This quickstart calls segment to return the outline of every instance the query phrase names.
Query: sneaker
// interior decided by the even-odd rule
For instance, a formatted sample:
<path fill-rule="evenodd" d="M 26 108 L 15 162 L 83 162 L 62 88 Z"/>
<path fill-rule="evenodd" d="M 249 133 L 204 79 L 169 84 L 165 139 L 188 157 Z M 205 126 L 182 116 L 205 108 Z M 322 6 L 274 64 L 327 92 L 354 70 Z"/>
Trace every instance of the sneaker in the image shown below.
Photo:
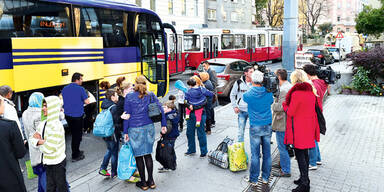
<path fill-rule="evenodd" d="M 200 122 L 196 122 L 196 127 L 200 127 Z"/>
<path fill-rule="evenodd" d="M 103 169 L 101 169 L 100 171 L 99 169 L 99 174 L 103 176 L 111 176 L 109 172 L 107 170 Z"/>
<path fill-rule="evenodd" d="M 75 158 L 72 158 L 72 162 L 76 162 L 84 159 L 86 157 L 83 155 L 81 155 Z"/>
<path fill-rule="evenodd" d="M 159 173 L 163 173 L 168 172 L 171 170 L 163 167 L 161 168 L 159 168 L 158 171 Z"/>
<path fill-rule="evenodd" d="M 135 177 L 139 178 L 140 176 L 139 172 L 137 171 L 135 171 L 133 175 L 133 177 Z"/>
<path fill-rule="evenodd" d="M 208 154 L 201 154 L 200 157 L 203 158 Z"/>
<path fill-rule="evenodd" d="M 275 173 L 276 172 L 272 173 L 273 176 L 278 177 L 291 177 L 291 174 L 289 173 L 285 173 L 280 170 L 279 172 Z"/>
<path fill-rule="evenodd" d="M 128 181 L 126 182 L 132 183 L 136 183 L 140 181 L 140 179 L 136 177 L 131 177 L 125 181 Z"/>
<path fill-rule="evenodd" d="M 117 174 L 116 173 L 112 173 L 111 176 L 112 180 L 113 179 L 117 177 Z"/>
<path fill-rule="evenodd" d="M 195 155 L 195 152 L 187 152 L 183 154 L 187 156 L 191 156 Z"/>
<path fill-rule="evenodd" d="M 267 181 L 263 179 L 262 180 L 262 184 L 268 184 L 268 181 Z"/>
<path fill-rule="evenodd" d="M 309 165 L 309 170 L 317 170 L 318 167 L 317 166 L 313 166 Z"/>
<path fill-rule="evenodd" d="M 322 163 L 323 162 L 319 161 L 315 163 L 318 165 L 322 165 Z"/>

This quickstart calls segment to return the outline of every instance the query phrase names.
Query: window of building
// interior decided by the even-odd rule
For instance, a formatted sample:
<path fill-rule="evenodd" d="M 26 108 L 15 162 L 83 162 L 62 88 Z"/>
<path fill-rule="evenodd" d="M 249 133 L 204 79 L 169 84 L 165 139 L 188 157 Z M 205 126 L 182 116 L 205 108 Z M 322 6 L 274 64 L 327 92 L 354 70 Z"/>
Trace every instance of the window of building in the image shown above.
<path fill-rule="evenodd" d="M 173 15 L 173 2 L 174 4 L 173 0 L 168 0 L 168 5 L 169 15 Z"/>
<path fill-rule="evenodd" d="M 245 1 L 247 0 L 242 0 L 242 4 L 245 4 Z"/>
<path fill-rule="evenodd" d="M 136 6 L 137 4 L 140 8 L 142 5 L 142 1 L 140 0 L 135 0 Z"/>
<path fill-rule="evenodd" d="M 342 6 L 341 1 L 338 1 L 337 6 L 337 7 L 339 10 Z"/>
<path fill-rule="evenodd" d="M 251 0 L 252 6 L 255 7 L 256 5 L 256 1 L 255 0 Z"/>
<path fill-rule="evenodd" d="M 251 20 L 252 18 L 252 24 L 256 25 L 257 24 L 257 20 L 256 17 L 258 17 L 254 14 L 253 13 Z"/>
<path fill-rule="evenodd" d="M 239 1 L 237 0 L 230 0 L 234 3 L 237 3 Z"/>
<path fill-rule="evenodd" d="M 150 9 L 154 11 L 156 11 L 156 0 L 150 0 Z"/>
<path fill-rule="evenodd" d="M 207 12 L 208 18 L 207 16 L 208 20 L 214 20 L 215 22 L 216 18 L 216 10 L 214 9 L 208 9 L 208 14 Z"/>
<path fill-rule="evenodd" d="M 235 39 L 233 34 L 223 34 L 221 37 L 222 44 L 222 48 L 223 50 L 228 49 L 233 49 L 234 47 L 234 43 Z"/>
<path fill-rule="evenodd" d="M 195 9 L 194 7 L 195 11 L 194 9 L 195 15 L 195 16 L 199 16 L 198 7 L 198 1 L 200 0 L 195 0 L 195 7 L 194 5 Z"/>
<path fill-rule="evenodd" d="M 341 32 L 341 28 L 337 28 L 338 33 L 340 30 Z"/>
<path fill-rule="evenodd" d="M 340 22 L 341 21 L 341 17 L 339 16 L 337 16 L 337 21 Z"/>
<path fill-rule="evenodd" d="M 184 51 L 200 51 L 200 36 L 198 35 L 184 35 Z"/>
<path fill-rule="evenodd" d="M 346 32 L 350 32 L 350 28 L 346 28 Z"/>
<path fill-rule="evenodd" d="M 222 13 L 222 18 L 225 23 L 227 20 L 227 14 L 224 10 Z"/>
<path fill-rule="evenodd" d="M 231 21 L 236 22 L 238 21 L 238 13 L 236 12 L 231 12 Z"/>
<path fill-rule="evenodd" d="M 181 12 L 182 16 L 186 16 L 186 0 L 181 0 L 181 4 L 182 8 Z"/>

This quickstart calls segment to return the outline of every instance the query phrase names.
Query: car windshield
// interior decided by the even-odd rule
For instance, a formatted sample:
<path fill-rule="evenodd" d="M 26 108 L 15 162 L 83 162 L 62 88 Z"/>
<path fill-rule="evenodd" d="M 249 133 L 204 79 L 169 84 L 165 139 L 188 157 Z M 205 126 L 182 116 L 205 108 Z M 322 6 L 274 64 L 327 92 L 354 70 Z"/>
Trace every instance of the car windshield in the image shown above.
<path fill-rule="evenodd" d="M 331 52 L 338 52 L 340 51 L 336 48 L 328 48 L 328 51 Z"/>
<path fill-rule="evenodd" d="M 224 72 L 224 71 L 226 67 L 225 65 L 211 63 L 210 65 L 211 69 L 213 69 L 216 73 L 220 73 Z"/>

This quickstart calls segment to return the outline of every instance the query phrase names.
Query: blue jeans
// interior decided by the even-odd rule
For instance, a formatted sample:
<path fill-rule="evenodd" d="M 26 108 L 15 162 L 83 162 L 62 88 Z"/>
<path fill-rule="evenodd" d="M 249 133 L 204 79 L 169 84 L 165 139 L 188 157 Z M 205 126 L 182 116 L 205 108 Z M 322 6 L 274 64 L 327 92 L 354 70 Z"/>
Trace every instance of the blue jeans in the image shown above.
<path fill-rule="evenodd" d="M 280 156 L 280 165 L 283 173 L 290 173 L 290 159 L 288 151 L 286 145 L 284 144 L 284 140 L 285 132 L 276 131 L 276 138 L 279 152 Z"/>
<path fill-rule="evenodd" d="M 46 190 L 46 168 L 41 164 L 34 166 L 33 169 L 34 174 L 38 175 L 38 192 L 45 192 Z"/>
<path fill-rule="evenodd" d="M 272 132 L 271 125 L 258 126 L 252 125 L 251 124 L 249 133 L 250 137 L 251 157 L 250 178 L 250 182 L 257 183 L 260 172 L 260 145 L 262 145 L 263 160 L 262 165 L 262 178 L 264 181 L 268 181 L 270 175 L 272 162 L 271 155 L 271 144 L 270 144 Z"/>
<path fill-rule="evenodd" d="M 248 112 L 240 111 L 238 114 L 238 142 L 244 142 L 244 135 L 247 119 L 248 121 Z"/>
<path fill-rule="evenodd" d="M 207 142 L 205 130 L 204 125 L 204 123 L 200 123 L 200 127 L 196 127 L 196 118 L 194 113 L 192 113 L 191 112 L 190 117 L 187 121 L 187 129 L 186 133 L 188 142 L 188 148 L 187 152 L 190 153 L 195 153 L 196 151 L 195 137 L 195 133 L 197 130 L 197 135 L 199 142 L 200 149 L 200 153 L 203 155 L 207 154 L 208 150 L 207 149 Z M 204 112 L 203 113 L 201 122 L 205 122 L 206 120 L 206 116 Z"/>
<path fill-rule="evenodd" d="M 107 150 L 100 168 L 106 170 L 108 166 L 109 162 L 110 158 L 111 160 L 111 168 L 112 166 L 111 173 L 113 175 L 117 175 L 117 168 L 118 156 L 119 142 L 114 139 L 112 140 L 105 140 L 107 146 Z"/>
<path fill-rule="evenodd" d="M 318 165 L 315 163 L 317 162 L 321 162 L 321 157 L 318 143 L 319 142 L 315 141 L 316 146 L 313 148 L 309 149 L 309 165 L 314 166 Z"/>

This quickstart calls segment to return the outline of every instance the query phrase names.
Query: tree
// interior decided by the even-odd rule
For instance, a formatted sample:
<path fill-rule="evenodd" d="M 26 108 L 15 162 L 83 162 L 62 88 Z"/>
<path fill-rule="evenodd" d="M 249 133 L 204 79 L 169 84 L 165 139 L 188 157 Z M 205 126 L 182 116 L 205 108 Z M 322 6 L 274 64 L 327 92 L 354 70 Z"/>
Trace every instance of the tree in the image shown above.
<path fill-rule="evenodd" d="M 356 29 L 358 33 L 360 33 L 368 35 L 375 35 L 376 37 L 380 36 L 381 33 L 384 32 L 384 6 L 380 8 L 376 9 L 372 9 L 371 7 L 367 6 L 365 7 L 364 7 L 363 11 L 359 13 L 359 14 L 355 20 L 356 22 Z"/>
<path fill-rule="evenodd" d="M 280 0 L 268 0 L 267 3 L 265 10 L 267 21 L 270 27 L 278 27 L 283 25 L 284 6 L 284 1 Z"/>
<path fill-rule="evenodd" d="M 315 27 L 318 22 L 320 16 L 322 16 L 326 10 L 327 4 L 326 6 L 327 1 L 323 0 L 300 0 L 299 6 L 299 10 L 304 16 L 308 26 L 309 26 L 312 34 L 315 33 Z"/>
<path fill-rule="evenodd" d="M 256 23 L 257 21 L 259 26 L 264 26 L 265 24 L 263 17 L 263 14 L 265 10 L 266 4 L 268 0 L 253 0 L 255 1 L 256 13 Z"/>
<path fill-rule="evenodd" d="M 322 35 L 326 35 L 328 33 L 332 31 L 333 27 L 334 26 L 330 23 L 322 23 L 324 24 L 320 24 L 318 27 L 319 30 L 321 31 Z"/>

